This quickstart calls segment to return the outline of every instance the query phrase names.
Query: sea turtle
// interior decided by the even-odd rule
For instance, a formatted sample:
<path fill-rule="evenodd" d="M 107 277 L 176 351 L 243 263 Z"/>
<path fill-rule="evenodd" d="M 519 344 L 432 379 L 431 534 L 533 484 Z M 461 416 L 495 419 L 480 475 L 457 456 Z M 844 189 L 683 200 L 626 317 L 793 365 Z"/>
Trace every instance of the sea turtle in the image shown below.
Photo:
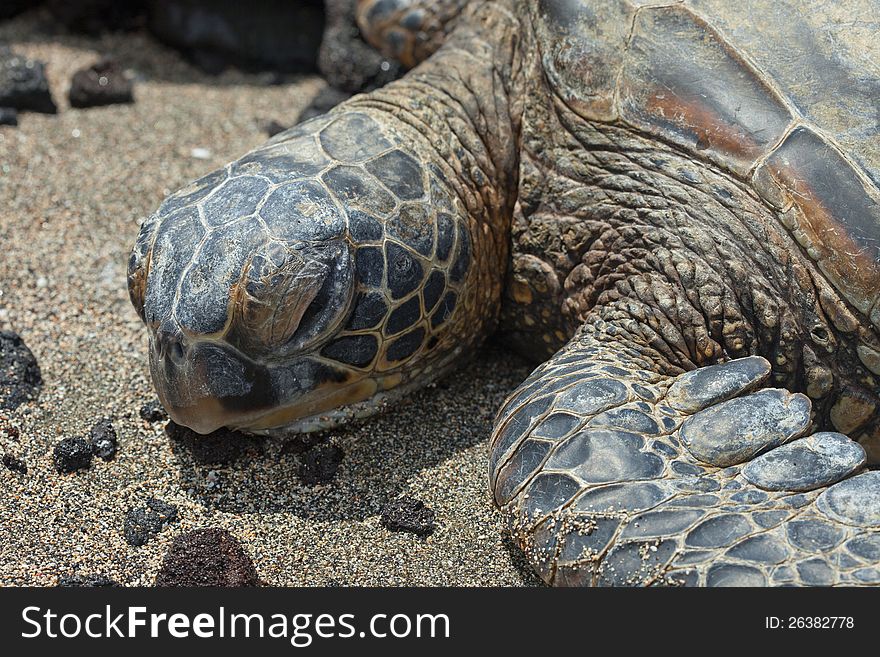
<path fill-rule="evenodd" d="M 492 493 L 532 565 L 546 582 L 558 585 L 633 584 L 744 585 L 880 584 L 880 472 L 865 465 L 880 460 L 880 144 L 877 122 L 879 6 L 872 0 L 804 6 L 794 0 L 650 2 L 569 0 L 500 0 L 467 2 L 443 46 L 402 79 L 272 138 L 258 149 L 172 195 L 142 226 L 129 265 L 130 298 L 149 329 L 151 371 L 162 402 L 175 420 L 203 433 L 225 426 L 272 435 L 316 429 L 368 414 L 455 367 L 498 326 L 518 350 L 543 361 L 499 409 L 491 439 L 489 474 Z M 372 0 L 363 4 L 379 18 L 406 5 L 425 13 L 431 3 Z M 417 21 L 398 11 L 403 32 Z"/>

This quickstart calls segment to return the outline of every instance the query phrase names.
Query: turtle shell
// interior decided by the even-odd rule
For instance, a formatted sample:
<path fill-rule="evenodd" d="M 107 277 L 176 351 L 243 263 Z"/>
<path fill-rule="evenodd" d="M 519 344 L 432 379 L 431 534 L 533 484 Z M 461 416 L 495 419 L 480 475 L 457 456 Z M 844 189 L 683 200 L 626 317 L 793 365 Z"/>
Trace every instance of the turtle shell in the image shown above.
<path fill-rule="evenodd" d="M 588 120 L 620 124 L 690 153 L 694 159 L 708 161 L 749 185 L 779 216 L 785 226 L 842 296 L 880 329 L 880 132 L 878 128 L 880 97 L 880 3 L 870 0 L 805 5 L 795 0 L 690 0 L 678 3 L 654 3 L 635 1 L 542 0 L 529 4 L 543 68 L 554 90 L 572 110 Z"/>

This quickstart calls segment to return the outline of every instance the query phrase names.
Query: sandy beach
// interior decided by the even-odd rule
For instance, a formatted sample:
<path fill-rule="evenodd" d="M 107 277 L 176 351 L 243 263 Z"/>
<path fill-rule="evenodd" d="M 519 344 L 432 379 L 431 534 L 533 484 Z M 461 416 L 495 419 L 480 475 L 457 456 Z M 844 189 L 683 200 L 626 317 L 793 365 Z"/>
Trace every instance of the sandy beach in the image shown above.
<path fill-rule="evenodd" d="M 345 454 L 334 480 L 312 487 L 299 482 L 301 456 L 275 440 L 248 441 L 238 457 L 225 464 L 204 464 L 185 446 L 168 438 L 163 423 L 143 421 L 138 409 L 155 398 L 147 369 L 147 336 L 129 301 L 125 281 L 126 262 L 141 219 L 154 210 L 166 194 L 254 148 L 267 138 L 262 126 L 271 119 L 289 125 L 324 84 L 318 77 L 305 77 L 270 86 L 266 76 L 229 71 L 213 78 L 196 70 L 173 51 L 141 33 L 110 35 L 96 39 L 49 33 L 39 14 L 30 13 L 0 25 L 0 39 L 16 52 L 45 62 L 58 115 L 20 113 L 18 128 L 0 127 L 0 328 L 19 332 L 38 360 L 44 382 L 39 398 L 10 412 L 0 410 L 0 451 L 24 462 L 26 475 L 0 466 L 0 585 L 54 585 L 63 577 L 103 575 L 123 585 L 153 585 L 163 557 L 175 536 L 192 529 L 222 526 L 238 538 L 266 585 L 535 585 L 539 583 L 507 538 L 487 490 L 486 465 L 491 419 L 505 396 L 529 373 L 528 364 L 490 343 L 472 363 L 382 416 L 329 434 L 329 440 Z M 135 104 L 79 110 L 68 107 L 67 91 L 73 72 L 109 54 L 135 76 Z M 56 472 L 52 451 L 62 438 L 83 436 L 103 416 L 109 417 L 118 435 L 119 452 L 113 461 L 94 459 L 90 468 L 68 475 Z M 436 513 L 436 530 L 426 538 L 385 529 L 378 518 L 384 505 L 404 494 L 421 500 Z M 127 543 L 122 532 L 126 514 L 153 497 L 178 508 L 178 518 L 141 547 Z"/>

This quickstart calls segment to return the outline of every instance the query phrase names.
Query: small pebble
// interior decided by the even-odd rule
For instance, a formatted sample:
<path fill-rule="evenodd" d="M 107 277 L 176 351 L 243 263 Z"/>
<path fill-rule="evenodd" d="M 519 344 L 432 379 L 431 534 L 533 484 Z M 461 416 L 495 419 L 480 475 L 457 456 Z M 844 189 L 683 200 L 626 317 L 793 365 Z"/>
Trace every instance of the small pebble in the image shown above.
<path fill-rule="evenodd" d="M 430 535 L 436 529 L 434 512 L 421 501 L 410 496 L 405 496 L 386 504 L 382 511 L 380 522 L 387 530 L 394 531 L 410 532 L 423 537 Z"/>
<path fill-rule="evenodd" d="M 104 575 L 74 575 L 60 578 L 56 587 L 83 587 L 87 588 L 104 587 L 117 587 L 121 586 L 118 582 Z"/>
<path fill-rule="evenodd" d="M 0 409 L 6 409 L 13 410 L 22 404 L 36 398 L 43 383 L 39 366 L 33 354 L 19 335 L 11 331 L 0 331 Z"/>
<path fill-rule="evenodd" d="M 16 108 L 6 107 L 0 107 L 0 125 L 17 126 L 18 124 L 18 114 Z"/>
<path fill-rule="evenodd" d="M 206 148 L 197 147 L 191 149 L 191 155 L 193 158 L 205 160 L 209 159 L 211 156 L 211 151 Z"/>
<path fill-rule="evenodd" d="M 93 455 L 92 446 L 82 438 L 74 437 L 61 440 L 54 449 L 54 464 L 57 471 L 62 474 L 71 473 L 77 470 L 88 468 L 91 464 Z"/>
<path fill-rule="evenodd" d="M 5 454 L 2 459 L 3 464 L 7 469 L 20 474 L 27 474 L 28 470 L 26 464 L 21 460 L 8 454 Z"/>
<path fill-rule="evenodd" d="M 160 422 L 168 419 L 167 414 L 161 404 L 157 399 L 142 405 L 139 411 L 140 417 L 147 422 L 154 423 Z"/>
<path fill-rule="evenodd" d="M 132 546 L 140 546 L 145 544 L 161 531 L 166 526 L 177 519 L 178 513 L 177 507 L 154 498 L 149 498 L 144 506 L 130 509 L 126 515 L 123 530 L 124 539 Z"/>
<path fill-rule="evenodd" d="M 301 482 L 306 485 L 315 485 L 329 482 L 334 478 L 343 459 L 344 453 L 342 449 L 335 445 L 329 444 L 323 444 L 315 447 L 305 453 L 299 472 Z"/>
<path fill-rule="evenodd" d="M 155 582 L 156 586 L 169 587 L 216 586 L 223 587 L 247 587 L 258 586 L 260 582 L 253 562 L 234 536 L 224 529 L 212 528 L 191 531 L 176 537 L 165 556 Z"/>
<path fill-rule="evenodd" d="M 310 104 L 303 109 L 297 119 L 297 123 L 301 123 L 307 120 L 323 114 L 327 112 L 335 106 L 351 97 L 350 93 L 329 86 L 323 88 L 315 95 Z"/>
<path fill-rule="evenodd" d="M 264 122 L 262 126 L 263 131 L 268 135 L 266 136 L 272 137 L 288 129 L 288 127 L 273 119 L 268 121 Z"/>
<path fill-rule="evenodd" d="M 0 433 L 3 433 L 9 439 L 13 441 L 18 442 L 20 438 L 20 431 L 17 427 L 10 425 L 2 425 L 0 428 Z"/>
<path fill-rule="evenodd" d="M 69 100 L 72 107 L 81 108 L 129 103 L 134 102 L 133 89 L 133 83 L 126 75 L 121 66 L 112 59 L 105 58 L 89 67 L 79 70 L 73 75 L 69 92 Z"/>
<path fill-rule="evenodd" d="M 16 55 L 6 47 L 0 47 L 0 107 L 9 107 L 19 110 L 27 110 L 53 114 L 57 112 L 57 108 L 52 98 L 45 72 L 45 65 L 41 62 Z"/>
<path fill-rule="evenodd" d="M 112 460 L 115 456 L 117 452 L 117 434 L 109 418 L 102 418 L 93 426 L 90 432 L 90 441 L 94 454 L 106 461 Z"/>

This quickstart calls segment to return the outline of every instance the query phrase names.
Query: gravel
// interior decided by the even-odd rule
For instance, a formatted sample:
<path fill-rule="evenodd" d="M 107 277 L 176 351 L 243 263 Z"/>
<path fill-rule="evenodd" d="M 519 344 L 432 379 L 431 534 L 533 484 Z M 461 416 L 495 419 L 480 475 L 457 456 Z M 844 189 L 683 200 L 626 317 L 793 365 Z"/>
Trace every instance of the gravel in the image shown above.
<path fill-rule="evenodd" d="M 139 32 L 95 38 L 40 33 L 40 12 L 29 12 L 0 25 L 0 39 L 25 56 L 46 62 L 51 90 L 60 103 L 58 115 L 21 113 L 19 129 L 0 131 L 0 240 L 11 256 L 0 257 L 0 329 L 16 329 L 38 359 L 45 384 L 38 398 L 0 413 L 0 450 L 27 463 L 28 476 L 0 467 L 0 585 L 53 585 L 72 573 L 100 573 L 126 586 L 151 586 L 175 537 L 204 528 L 224 529 L 234 535 L 267 585 L 533 585 L 537 582 L 505 535 L 503 523 L 488 494 L 486 470 L 492 418 L 505 396 L 528 375 L 529 366 L 492 343 L 445 380 L 415 394 L 385 414 L 320 436 L 345 450 L 345 461 L 329 484 L 305 487 L 297 477 L 302 457 L 293 447 L 282 457 L 285 444 L 304 441 L 252 440 L 234 461 L 205 464 L 183 442 L 169 439 L 162 420 L 143 420 L 139 409 L 155 397 L 147 362 L 147 336 L 127 296 L 125 266 L 141 220 L 154 210 L 166 194 L 264 142 L 261 116 L 289 125 L 325 83 L 317 77 L 302 77 L 291 83 L 268 87 L 255 77 L 228 70 L 217 78 L 203 75 L 172 51 Z M 65 86 L 73 74 L 106 54 L 135 75 L 138 102 L 84 110 L 69 109 Z M 120 448 L 115 459 L 69 476 L 55 471 L 52 449 L 64 436 L 86 436 L 99 417 L 112 417 Z M 140 547 L 127 544 L 121 527 L 126 513 L 153 497 L 178 507 L 178 519 Z M 381 529 L 380 514 L 387 503 L 406 495 L 421 500 L 435 512 L 437 528 L 428 538 Z M 209 160 L 190 158 L 191 148 L 210 147 Z"/>

